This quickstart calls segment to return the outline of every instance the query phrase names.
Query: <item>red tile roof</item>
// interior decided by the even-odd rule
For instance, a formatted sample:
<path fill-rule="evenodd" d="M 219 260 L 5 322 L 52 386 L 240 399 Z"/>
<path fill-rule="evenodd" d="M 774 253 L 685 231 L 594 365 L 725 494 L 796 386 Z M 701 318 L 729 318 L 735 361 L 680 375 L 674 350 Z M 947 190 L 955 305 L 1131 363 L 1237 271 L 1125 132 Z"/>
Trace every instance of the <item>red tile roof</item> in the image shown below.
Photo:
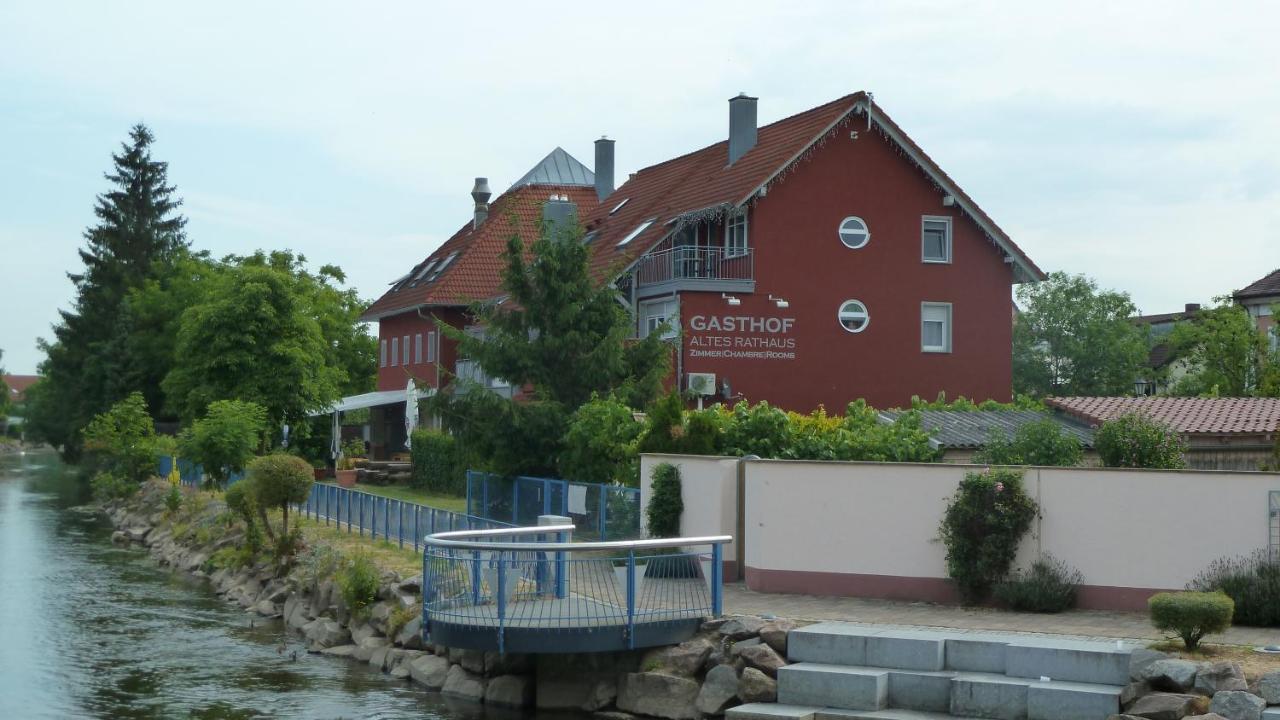
<path fill-rule="evenodd" d="M 1099 424 L 1125 413 L 1136 411 L 1168 425 L 1182 434 L 1269 434 L 1275 432 L 1280 424 L 1280 398 L 1199 398 L 1151 396 L 1147 397 L 1063 397 L 1046 399 L 1046 404 L 1093 424 Z"/>
<path fill-rule="evenodd" d="M 1261 279 L 1238 291 L 1234 295 L 1236 299 L 1275 295 L 1280 295 L 1280 269 L 1277 269 Z"/>
<path fill-rule="evenodd" d="M 593 214 L 582 215 L 588 230 L 596 231 L 592 267 L 598 278 L 619 272 L 663 239 L 673 229 L 668 223 L 681 215 L 717 208 L 741 207 L 762 187 L 797 160 L 809 149 L 859 108 L 870 107 L 874 120 L 918 159 L 926 172 L 931 174 L 990 230 L 995 238 L 1033 278 L 1043 279 L 1044 275 L 971 199 L 862 92 L 858 92 L 759 128 L 756 145 L 731 165 L 727 165 L 727 140 L 639 171 L 598 206 Z M 619 242 L 650 218 L 656 222 L 621 247 Z M 610 212 L 625 200 L 625 204 L 614 214 Z"/>
<path fill-rule="evenodd" d="M 519 185 L 509 189 L 491 203 L 487 220 L 474 230 L 470 221 L 422 262 L 441 261 L 454 252 L 459 253 L 445 270 L 432 281 L 430 276 L 416 283 L 411 279 L 397 289 L 395 284 L 364 312 L 362 320 L 373 320 L 423 306 L 465 306 L 500 294 L 502 260 L 509 238 L 518 232 L 528 248 L 539 235 L 543 205 L 551 194 L 567 195 L 578 207 L 580 216 L 594 208 L 598 201 L 594 188 L 589 186 Z M 420 263 L 411 270 L 411 275 L 424 266 Z"/>
<path fill-rule="evenodd" d="M 10 400 L 17 402 L 22 402 L 25 397 L 25 392 L 41 378 L 36 375 L 12 375 L 6 374 L 2 376 L 4 384 L 10 389 Z"/>

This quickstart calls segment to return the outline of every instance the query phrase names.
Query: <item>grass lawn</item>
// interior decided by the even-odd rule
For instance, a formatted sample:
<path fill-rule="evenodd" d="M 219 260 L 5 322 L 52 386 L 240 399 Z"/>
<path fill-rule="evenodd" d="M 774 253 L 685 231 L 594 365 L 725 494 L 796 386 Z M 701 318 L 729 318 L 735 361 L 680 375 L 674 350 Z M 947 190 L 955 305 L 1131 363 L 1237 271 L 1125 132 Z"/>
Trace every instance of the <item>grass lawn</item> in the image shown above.
<path fill-rule="evenodd" d="M 382 540 L 371 540 L 367 532 L 363 537 L 355 532 L 347 532 L 344 524 L 341 529 L 306 518 L 299 518 L 297 523 L 309 545 L 322 544 L 332 546 L 345 556 L 349 556 L 358 552 L 366 553 L 375 564 L 381 568 L 397 571 L 405 578 L 422 572 L 422 556 L 415 553 L 410 542 L 403 550 L 395 543 Z"/>
<path fill-rule="evenodd" d="M 426 491 L 397 485 L 383 486 L 358 483 L 353 489 L 376 495 L 407 502 L 411 502 L 460 513 L 465 513 L 466 507 L 466 497 L 436 494 Z"/>

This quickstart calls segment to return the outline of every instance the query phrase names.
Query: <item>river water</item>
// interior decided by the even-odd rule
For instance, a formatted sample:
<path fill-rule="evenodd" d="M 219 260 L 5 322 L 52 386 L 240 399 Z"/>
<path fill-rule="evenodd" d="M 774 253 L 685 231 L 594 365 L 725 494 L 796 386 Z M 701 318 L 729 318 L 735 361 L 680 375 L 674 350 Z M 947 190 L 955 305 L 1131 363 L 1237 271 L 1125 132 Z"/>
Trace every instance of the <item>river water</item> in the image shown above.
<path fill-rule="evenodd" d="M 435 718 L 443 720 L 471 720 L 483 716 L 479 707 L 453 702 L 345 659 L 306 654 L 297 637 L 288 636 L 279 622 L 256 619 L 223 602 L 203 583 L 159 567 L 143 549 L 114 547 L 109 540 L 112 529 L 105 518 L 74 509 L 89 500 L 84 489 L 51 452 L 0 456 L 0 720 L 35 718 Z"/>

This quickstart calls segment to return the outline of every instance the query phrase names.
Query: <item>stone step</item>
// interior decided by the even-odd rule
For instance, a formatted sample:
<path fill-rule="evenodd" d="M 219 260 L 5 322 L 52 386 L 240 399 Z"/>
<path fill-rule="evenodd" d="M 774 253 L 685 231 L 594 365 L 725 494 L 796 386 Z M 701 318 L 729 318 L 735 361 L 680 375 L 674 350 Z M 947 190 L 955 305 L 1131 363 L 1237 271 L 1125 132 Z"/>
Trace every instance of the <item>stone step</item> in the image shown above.
<path fill-rule="evenodd" d="M 946 644 L 945 668 L 949 670 L 1005 674 L 1007 669 L 1006 656 L 1006 648 L 1011 643 L 1011 638 L 992 635 L 974 635 L 948 638 Z"/>
<path fill-rule="evenodd" d="M 828 622 L 808 626 L 791 631 L 788 635 L 788 655 L 792 662 L 809 662 L 895 669 L 937 671 L 944 670 L 947 633 L 936 631 L 889 628 L 872 628 L 836 622 Z"/>
<path fill-rule="evenodd" d="M 854 710 L 879 710 L 887 707 L 889 670 L 820 663 L 803 662 L 779 668 L 777 678 L 778 703 L 788 705 L 826 707 Z"/>
<path fill-rule="evenodd" d="M 1042 682 L 1037 681 L 1028 686 L 1027 703 L 1027 720 L 1104 720 L 1109 716 L 1120 712 L 1120 697 L 1123 687 L 1117 686 L 1058 681 Z"/>
<path fill-rule="evenodd" d="M 815 713 L 822 708 L 811 706 L 802 706 L 773 703 L 751 703 L 734 707 L 726 710 L 725 715 L 726 720 L 814 720 Z"/>
<path fill-rule="evenodd" d="M 1129 666 L 1131 649 L 1116 647 L 1114 643 L 1046 639 L 1042 640 L 1022 640 L 1011 643 L 1005 648 L 1006 674 L 1016 677 L 1037 679 L 1044 676 L 1056 681 L 1110 685 L 1125 685 L 1129 680 Z"/>
<path fill-rule="evenodd" d="M 951 681 L 958 673 L 944 671 L 893 670 L 889 672 L 888 709 L 895 709 L 929 713 L 948 714 L 950 707 Z"/>
<path fill-rule="evenodd" d="M 1262 720 L 1280 720 L 1280 706 L 1273 706 L 1263 711 Z"/>
<path fill-rule="evenodd" d="M 888 709 L 877 711 L 862 711 L 825 708 L 817 711 L 813 716 L 813 720 L 976 720 L 978 719 L 959 718 L 943 713 L 897 709 Z"/>
<path fill-rule="evenodd" d="M 958 673 L 951 680 L 949 714 L 983 718 L 991 720 L 1026 720 L 1028 688 L 1032 681 L 1022 678 L 1014 678 L 994 673 Z"/>

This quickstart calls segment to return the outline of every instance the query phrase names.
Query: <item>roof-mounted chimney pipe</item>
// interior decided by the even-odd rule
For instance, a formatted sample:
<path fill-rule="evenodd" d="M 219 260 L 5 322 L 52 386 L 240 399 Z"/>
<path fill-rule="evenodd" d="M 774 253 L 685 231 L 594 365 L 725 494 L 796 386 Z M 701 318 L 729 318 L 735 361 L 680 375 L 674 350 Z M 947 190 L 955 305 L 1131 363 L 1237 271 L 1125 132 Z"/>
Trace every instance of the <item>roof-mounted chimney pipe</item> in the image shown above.
<path fill-rule="evenodd" d="M 477 177 L 471 193 L 471 195 L 475 203 L 473 225 L 473 229 L 477 228 L 487 219 L 489 207 L 489 201 L 491 193 L 486 177 Z"/>
<path fill-rule="evenodd" d="M 602 201 L 614 191 L 614 141 L 604 136 L 595 141 L 595 165 L 594 169 L 595 187 L 598 199 Z"/>
<path fill-rule="evenodd" d="M 735 97 L 730 99 L 730 120 L 728 154 L 728 164 L 731 165 L 752 148 L 757 143 L 757 98 L 747 96 L 744 92 Z"/>
<path fill-rule="evenodd" d="M 548 231 L 553 239 L 561 239 L 568 236 L 577 222 L 577 208 L 575 203 L 570 200 L 567 194 L 552 194 L 543 207 L 543 221 L 548 227 Z"/>

